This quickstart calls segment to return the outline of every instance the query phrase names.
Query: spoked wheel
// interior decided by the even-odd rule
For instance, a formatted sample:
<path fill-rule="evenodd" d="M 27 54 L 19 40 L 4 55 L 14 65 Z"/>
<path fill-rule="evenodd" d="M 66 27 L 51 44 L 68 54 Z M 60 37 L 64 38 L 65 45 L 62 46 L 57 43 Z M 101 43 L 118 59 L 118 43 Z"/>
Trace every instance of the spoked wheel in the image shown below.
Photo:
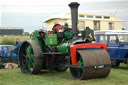
<path fill-rule="evenodd" d="M 19 53 L 19 64 L 22 72 L 30 74 L 35 74 L 39 73 L 40 70 L 42 66 L 42 61 L 43 61 L 41 56 L 42 52 L 40 46 L 36 42 L 32 40 L 28 40 L 28 41 L 23 42 L 20 48 Z"/>
<path fill-rule="evenodd" d="M 108 54 L 105 50 L 101 49 L 95 49 L 93 50 L 78 50 L 77 53 L 77 65 L 82 67 L 80 68 L 70 68 L 70 71 L 72 75 L 74 78 L 82 80 L 87 79 L 98 78 L 102 78 L 107 77 L 109 73 L 111 68 L 111 64 L 109 55 Z"/>
<path fill-rule="evenodd" d="M 81 78 L 84 71 L 83 70 L 85 69 L 81 68 L 70 68 L 70 71 L 73 77 L 77 79 L 83 79 Z M 83 66 L 83 60 L 80 54 L 78 52 L 77 55 L 77 63 L 79 66 Z"/>

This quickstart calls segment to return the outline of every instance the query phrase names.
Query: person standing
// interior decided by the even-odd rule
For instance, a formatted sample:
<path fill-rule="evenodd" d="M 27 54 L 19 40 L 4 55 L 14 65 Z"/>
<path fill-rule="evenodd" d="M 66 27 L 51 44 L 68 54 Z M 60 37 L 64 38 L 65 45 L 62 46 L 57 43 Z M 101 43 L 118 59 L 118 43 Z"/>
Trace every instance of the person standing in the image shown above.
<path fill-rule="evenodd" d="M 16 55 L 18 55 L 18 51 L 22 43 L 19 38 L 16 38 L 16 46 L 15 51 Z"/>
<path fill-rule="evenodd" d="M 3 57 L 7 57 L 8 51 L 6 47 L 2 47 L 1 54 L 0 56 Z"/>
<path fill-rule="evenodd" d="M 20 47 L 22 43 L 19 38 L 16 38 L 16 48 L 15 49 L 11 51 L 10 56 L 13 57 L 15 57 L 16 60 L 18 60 L 18 52 Z M 14 56 L 14 52 L 16 55 Z"/>

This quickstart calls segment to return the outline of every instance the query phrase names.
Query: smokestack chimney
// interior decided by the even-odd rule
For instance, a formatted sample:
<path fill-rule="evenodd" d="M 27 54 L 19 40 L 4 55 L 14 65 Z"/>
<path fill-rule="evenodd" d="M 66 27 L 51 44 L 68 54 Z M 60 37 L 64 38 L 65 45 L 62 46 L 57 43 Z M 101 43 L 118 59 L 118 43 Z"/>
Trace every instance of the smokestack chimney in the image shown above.
<path fill-rule="evenodd" d="M 71 9 L 71 15 L 72 23 L 72 27 L 73 37 L 77 37 L 78 35 L 77 25 L 78 21 L 78 9 L 79 3 L 75 2 L 71 2 L 69 5 L 69 6 Z"/>

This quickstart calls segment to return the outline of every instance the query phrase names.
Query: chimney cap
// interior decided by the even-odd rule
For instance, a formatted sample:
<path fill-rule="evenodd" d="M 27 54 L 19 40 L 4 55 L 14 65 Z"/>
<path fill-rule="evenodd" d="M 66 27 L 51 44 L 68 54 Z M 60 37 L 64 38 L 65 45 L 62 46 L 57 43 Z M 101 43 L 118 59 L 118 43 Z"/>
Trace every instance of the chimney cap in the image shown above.
<path fill-rule="evenodd" d="M 68 5 L 71 7 L 72 6 L 77 6 L 81 5 L 77 2 L 72 2 Z"/>

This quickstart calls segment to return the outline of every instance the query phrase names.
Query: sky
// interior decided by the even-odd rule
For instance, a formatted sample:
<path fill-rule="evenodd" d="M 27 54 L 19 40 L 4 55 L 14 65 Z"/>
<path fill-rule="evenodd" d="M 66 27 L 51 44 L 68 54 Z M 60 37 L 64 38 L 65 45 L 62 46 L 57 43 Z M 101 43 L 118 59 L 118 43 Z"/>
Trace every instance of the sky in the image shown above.
<path fill-rule="evenodd" d="M 5 27 L 20 27 L 24 28 L 24 31 L 27 32 L 31 32 L 37 29 L 42 29 L 40 28 L 45 27 L 46 29 L 46 24 L 43 23 L 44 20 L 48 19 L 48 18 L 59 14 L 68 13 L 70 12 L 70 8 L 68 6 L 69 3 L 74 1 L 80 3 L 79 9 L 79 13 L 96 14 L 114 15 L 115 16 L 120 20 L 124 20 L 123 27 L 126 29 L 128 29 L 128 0 L 0 0 L 0 26 Z"/>

